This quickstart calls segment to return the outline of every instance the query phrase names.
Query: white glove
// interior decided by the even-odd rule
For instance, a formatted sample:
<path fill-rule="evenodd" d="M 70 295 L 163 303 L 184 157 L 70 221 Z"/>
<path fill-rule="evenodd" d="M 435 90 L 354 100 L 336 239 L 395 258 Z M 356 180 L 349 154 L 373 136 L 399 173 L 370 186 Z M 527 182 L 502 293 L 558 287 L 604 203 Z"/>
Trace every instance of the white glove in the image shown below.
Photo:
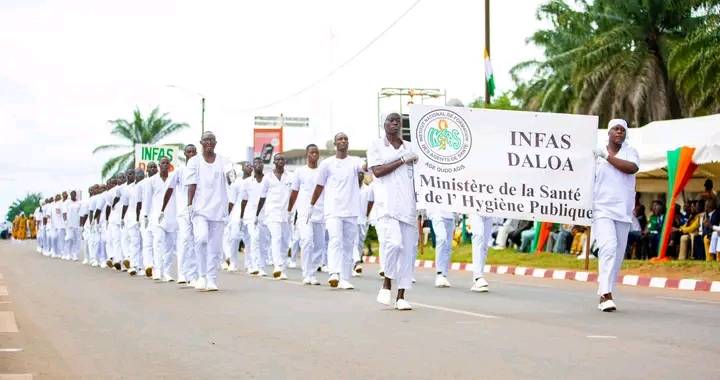
<path fill-rule="evenodd" d="M 401 161 L 409 165 L 413 164 L 414 162 L 418 160 L 418 156 L 416 153 L 412 152 L 408 152 L 401 156 Z"/>
<path fill-rule="evenodd" d="M 143 228 L 146 229 L 148 228 L 149 222 L 148 218 L 147 216 L 143 216 Z"/>
<path fill-rule="evenodd" d="M 164 212 L 161 211 L 158 218 L 158 224 L 161 224 L 164 219 Z"/>
<path fill-rule="evenodd" d="M 121 225 L 120 223 L 121 228 L 125 228 L 125 224 L 124 220 L 121 220 Z"/>
<path fill-rule="evenodd" d="M 192 219 L 194 215 L 193 205 L 188 205 L 186 211 L 187 209 L 187 214 L 189 219 Z"/>
<path fill-rule="evenodd" d="M 608 154 L 606 149 L 597 148 L 593 150 L 593 151 L 595 158 L 602 157 L 600 158 L 606 159 L 608 158 Z"/>

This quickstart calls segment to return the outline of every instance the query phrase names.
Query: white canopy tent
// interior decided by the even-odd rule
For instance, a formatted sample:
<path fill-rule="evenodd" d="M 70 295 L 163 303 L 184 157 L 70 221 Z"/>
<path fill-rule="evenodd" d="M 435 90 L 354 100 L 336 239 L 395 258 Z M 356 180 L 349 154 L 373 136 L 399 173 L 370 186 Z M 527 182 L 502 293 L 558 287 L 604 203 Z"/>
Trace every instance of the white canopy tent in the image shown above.
<path fill-rule="evenodd" d="M 629 144 L 637 150 L 640 156 L 640 171 L 637 176 L 637 190 L 641 192 L 660 193 L 667 192 L 667 152 L 685 146 L 696 148 L 692 161 L 699 165 L 692 178 L 685 187 L 687 192 L 699 192 L 703 190 L 703 183 L 706 178 L 714 178 L 716 183 L 720 182 L 720 114 L 709 116 L 652 122 L 640 128 L 629 128 L 628 139 Z M 602 145 L 607 143 L 607 129 L 598 130 L 598 144 Z"/>

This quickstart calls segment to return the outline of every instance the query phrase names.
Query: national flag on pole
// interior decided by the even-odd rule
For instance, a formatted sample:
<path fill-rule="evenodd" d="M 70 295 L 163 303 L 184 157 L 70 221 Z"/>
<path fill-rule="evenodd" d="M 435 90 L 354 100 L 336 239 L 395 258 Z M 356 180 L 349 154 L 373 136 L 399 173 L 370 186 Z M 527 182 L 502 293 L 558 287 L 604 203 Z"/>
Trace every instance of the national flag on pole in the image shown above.
<path fill-rule="evenodd" d="M 495 86 L 494 77 L 491 63 L 489 53 L 487 49 L 484 50 L 484 54 L 485 76 L 487 89 L 490 96 L 494 96 Z"/>

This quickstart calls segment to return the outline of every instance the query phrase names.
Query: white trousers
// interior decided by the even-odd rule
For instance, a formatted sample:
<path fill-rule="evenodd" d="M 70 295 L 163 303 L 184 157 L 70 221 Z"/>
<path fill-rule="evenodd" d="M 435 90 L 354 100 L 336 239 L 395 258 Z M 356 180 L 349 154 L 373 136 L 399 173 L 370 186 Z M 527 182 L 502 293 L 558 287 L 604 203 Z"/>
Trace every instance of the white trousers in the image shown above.
<path fill-rule="evenodd" d="M 357 226 L 357 230 L 358 230 L 354 244 L 353 249 L 353 259 L 354 263 L 362 262 L 362 255 L 364 247 L 364 243 L 367 235 L 368 227 L 367 222 L 362 224 L 358 223 Z"/>
<path fill-rule="evenodd" d="M 154 248 L 153 246 L 154 258 L 153 273 L 154 277 L 173 276 L 172 269 L 175 262 L 177 235 L 177 231 L 167 231 L 158 226 L 155 226 L 154 233 Z"/>
<path fill-rule="evenodd" d="M 289 246 L 290 252 L 290 261 L 294 262 L 297 260 L 297 256 L 300 251 L 301 247 L 300 238 L 300 228 L 299 226 L 300 222 L 296 220 L 295 224 L 290 224 L 290 242 Z"/>
<path fill-rule="evenodd" d="M 153 263 L 154 232 L 151 226 L 149 226 L 146 228 L 140 227 L 140 231 L 142 242 L 142 264 L 144 268 L 152 267 Z"/>
<path fill-rule="evenodd" d="M 396 281 L 398 289 L 411 289 L 415 260 L 417 255 L 418 229 L 416 225 L 408 224 L 389 217 L 382 217 L 376 221 L 376 228 L 380 242 L 381 268 L 383 269 L 385 277 Z"/>
<path fill-rule="evenodd" d="M 308 223 L 304 223 L 306 216 L 302 217 L 298 216 L 298 226 L 300 235 L 301 255 L 301 263 L 303 278 L 311 277 L 322 264 L 322 257 L 327 248 L 327 243 L 325 237 L 325 224 L 321 222 L 317 223 L 312 222 Z"/>
<path fill-rule="evenodd" d="M 122 260 L 121 236 L 120 225 L 111 223 L 108 227 L 109 248 L 108 257 L 113 259 L 113 262 L 118 262 Z"/>
<path fill-rule="evenodd" d="M 107 256 L 106 252 L 105 239 L 106 238 L 105 231 L 105 225 L 95 225 L 94 238 L 94 254 L 95 260 L 98 264 L 105 265 L 103 264 L 106 260 Z"/>
<path fill-rule="evenodd" d="M 326 227 L 329 235 L 328 250 L 327 254 L 328 258 L 328 265 L 329 273 L 334 273 L 339 274 L 342 280 L 349 280 L 351 277 L 351 273 L 353 265 L 353 260 L 352 256 L 354 243 L 357 238 L 357 217 L 333 217 L 326 219 Z"/>
<path fill-rule="evenodd" d="M 250 259 L 247 254 L 248 251 L 249 241 L 248 231 L 245 225 L 237 221 L 229 221 L 224 230 L 223 241 L 223 247 L 224 257 L 230 261 L 230 266 L 236 269 L 239 268 L 239 246 L 241 241 L 243 241 L 245 245 L 245 268 L 249 268 Z"/>
<path fill-rule="evenodd" d="M 270 238 L 269 230 L 263 222 L 259 222 L 256 224 L 247 225 L 250 235 L 251 242 L 250 247 L 251 268 L 258 269 L 265 267 L 268 260 L 268 250 Z"/>
<path fill-rule="evenodd" d="M 129 227 L 125 226 L 126 227 L 121 227 L 120 232 L 120 244 L 122 255 L 122 260 L 131 260 L 132 256 L 131 238 L 129 232 Z"/>
<path fill-rule="evenodd" d="M 488 251 L 488 247 L 490 243 L 491 239 L 487 238 L 492 235 L 493 219 L 490 217 L 484 217 L 477 214 L 470 214 L 470 221 L 472 228 L 472 247 L 473 273 L 474 279 L 480 278 L 484 276 L 484 269 Z"/>
<path fill-rule="evenodd" d="M 45 228 L 41 225 L 38 226 L 36 240 L 37 247 L 41 253 L 44 249 L 45 237 L 46 231 L 45 233 Z"/>
<path fill-rule="evenodd" d="M 192 232 L 192 225 L 187 215 L 178 215 L 177 252 L 178 278 L 183 278 L 187 281 L 191 281 L 197 279 L 197 264 L 195 254 L 193 233 Z"/>
<path fill-rule="evenodd" d="M 128 241 L 128 252 L 130 256 L 129 259 L 131 263 L 131 267 L 135 268 L 137 270 L 143 270 L 142 249 L 142 239 L 139 224 L 135 224 L 124 228 L 127 235 Z"/>
<path fill-rule="evenodd" d="M 65 257 L 65 232 L 66 232 L 64 228 L 58 228 L 54 230 L 53 245 L 53 255 L 51 256 L 58 258 Z"/>
<path fill-rule="evenodd" d="M 506 248 L 507 239 L 510 232 L 512 232 L 512 227 L 510 226 L 502 225 L 498 230 L 498 232 L 496 236 L 495 243 L 496 247 L 502 249 Z"/>
<path fill-rule="evenodd" d="M 601 296 L 608 293 L 612 293 L 616 279 L 622 264 L 624 258 L 628 235 L 631 227 L 631 223 L 625 223 L 606 218 L 593 219 L 592 232 L 596 241 L 599 250 L 598 255 L 598 264 L 599 272 L 598 279 L 599 285 L 597 294 Z"/>
<path fill-rule="evenodd" d="M 435 254 L 436 272 L 441 274 L 447 276 L 450 268 L 452 248 L 452 244 L 455 225 L 454 219 L 440 218 L 431 218 L 432 225 L 435 235 Z M 475 224 L 473 223 L 473 232 L 475 229 Z"/>
<path fill-rule="evenodd" d="M 43 248 L 43 254 L 46 256 L 50 256 L 53 249 L 53 232 L 52 228 L 46 226 L 45 230 Z"/>
<path fill-rule="evenodd" d="M 270 231 L 271 252 L 274 266 L 278 267 L 280 270 L 284 270 L 286 263 L 288 250 L 290 239 L 290 224 L 287 222 L 276 222 L 267 222 L 269 233 Z"/>
<path fill-rule="evenodd" d="M 210 281 L 215 281 L 217 277 L 220 264 L 222 257 L 222 241 L 224 225 L 223 221 L 209 221 L 203 216 L 197 215 L 192 218 L 193 231 L 195 242 L 195 252 L 197 256 L 198 270 L 198 278 L 206 278 Z"/>
<path fill-rule="evenodd" d="M 720 240 L 718 237 L 718 231 L 713 231 L 710 238 L 709 251 L 712 254 L 716 254 L 720 248 Z"/>
<path fill-rule="evenodd" d="M 66 230 L 66 234 L 65 241 L 67 256 L 69 259 L 78 260 L 80 255 L 81 243 L 80 227 L 72 227 L 67 229 Z"/>

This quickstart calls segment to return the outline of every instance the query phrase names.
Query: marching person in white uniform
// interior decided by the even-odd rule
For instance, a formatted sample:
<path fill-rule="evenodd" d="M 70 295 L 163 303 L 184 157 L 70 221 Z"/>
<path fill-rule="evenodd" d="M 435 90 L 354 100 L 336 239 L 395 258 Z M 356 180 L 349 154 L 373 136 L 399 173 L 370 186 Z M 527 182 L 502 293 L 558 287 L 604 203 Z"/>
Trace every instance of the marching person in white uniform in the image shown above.
<path fill-rule="evenodd" d="M 69 199 L 65 203 L 65 212 L 63 215 L 66 227 L 65 241 L 67 256 L 66 256 L 68 260 L 78 261 L 80 253 L 81 245 L 80 218 L 80 210 L 81 204 L 77 199 L 77 191 L 71 190 Z"/>
<path fill-rule="evenodd" d="M 442 288 L 451 287 L 451 284 L 447 278 L 451 262 L 452 245 L 455 228 L 456 214 L 452 212 L 442 211 L 428 211 L 428 218 L 431 222 L 435 236 L 435 256 L 436 270 L 435 287 Z"/>
<path fill-rule="evenodd" d="M 42 253 L 44 244 L 45 234 L 45 225 L 44 221 L 43 208 L 45 205 L 45 201 L 43 201 L 38 208 L 34 211 L 33 216 L 36 222 L 37 228 L 36 243 L 37 245 L 36 250 L 38 253 Z"/>
<path fill-rule="evenodd" d="M 115 207 L 119 201 L 119 197 L 118 193 L 122 185 L 118 185 L 118 183 L 124 184 L 125 180 L 124 173 L 120 173 L 109 181 L 108 180 L 109 188 L 105 193 L 106 209 L 106 220 L 107 224 L 105 229 L 106 239 L 107 265 L 114 268 L 118 271 L 122 269 L 120 262 L 122 261 L 122 253 L 120 243 L 121 207 Z"/>
<path fill-rule="evenodd" d="M 635 174 L 639 169 L 639 157 L 638 152 L 627 144 L 627 121 L 620 119 L 613 119 L 608 124 L 608 142 L 606 146 L 595 150 L 596 168 L 593 192 L 594 199 L 592 231 L 598 246 L 599 287 L 597 292 L 600 297 L 598 309 L 607 312 L 615 311 L 616 307 L 612 294 L 615 282 L 624 258 L 628 235 L 632 223 L 633 211 L 635 204 Z"/>
<path fill-rule="evenodd" d="M 52 224 L 51 229 L 52 247 L 51 256 L 54 258 L 61 258 L 64 252 L 65 238 L 65 224 L 62 215 L 64 211 L 63 209 L 63 205 L 60 194 L 56 194 L 55 200 L 52 204 L 51 215 Z"/>
<path fill-rule="evenodd" d="M 401 117 L 396 113 L 391 113 L 384 120 L 385 136 L 372 142 L 368 154 L 368 165 L 374 176 L 374 192 L 376 216 L 376 227 L 380 244 L 384 274 L 384 281 L 377 297 L 378 302 L 385 305 L 391 305 L 391 290 L 392 280 L 396 282 L 398 289 L 395 306 L 399 310 L 411 310 L 412 306 L 405 300 L 405 291 L 412 287 L 414 265 L 417 252 L 418 235 L 416 201 L 413 180 L 413 165 L 418 159 L 417 154 L 412 151 L 409 143 L 402 140 L 400 135 Z"/>
<path fill-rule="evenodd" d="M 150 202 L 151 206 L 150 222 L 154 229 L 154 238 L 155 238 L 153 250 L 154 254 L 154 269 L 153 278 L 165 282 L 170 282 L 174 281 L 172 274 L 172 268 L 175 263 L 175 259 L 177 236 L 177 220 L 176 203 L 172 198 L 163 210 L 164 202 L 169 174 L 170 162 L 168 157 L 162 157 L 159 162 L 159 174 L 153 177 L 149 184 L 151 196 Z"/>
<path fill-rule="evenodd" d="M 367 235 L 369 219 L 374 203 L 374 195 L 372 186 L 365 183 L 365 176 L 362 172 L 358 177 L 360 189 L 360 204 L 359 209 L 360 215 L 358 218 L 357 223 L 358 231 L 353 249 L 353 256 L 354 266 L 352 276 L 360 276 L 362 273 L 362 259 L 365 240 Z"/>
<path fill-rule="evenodd" d="M 133 250 L 131 234 L 131 229 L 128 225 L 126 218 L 127 209 L 126 206 L 128 200 L 135 188 L 135 169 L 130 168 L 125 171 L 126 182 L 119 194 L 119 201 L 118 206 L 121 211 L 120 238 L 120 244 L 123 255 L 122 266 L 124 271 L 131 271 L 131 260 L 134 254 Z"/>
<path fill-rule="evenodd" d="M 122 209 L 122 218 L 127 239 L 128 251 L 130 255 L 129 260 L 130 260 L 128 272 L 129 276 L 135 276 L 138 271 L 142 270 L 142 243 L 139 218 L 142 201 L 142 191 L 140 183 L 145 177 L 144 172 L 140 169 L 133 169 L 133 183 L 129 184 L 121 199 Z"/>
<path fill-rule="evenodd" d="M 199 290 L 218 291 L 217 276 L 222 258 L 222 238 L 224 223 L 227 217 L 227 186 L 224 173 L 225 166 L 229 166 L 229 162 L 215 153 L 217 141 L 215 135 L 207 130 L 201 137 L 202 154 L 191 158 L 187 163 L 185 177 L 188 188 L 188 196 L 187 207 L 193 226 L 193 232 L 195 240 L 195 247 L 198 263 L 198 278 L 195 288 Z"/>
<path fill-rule="evenodd" d="M 250 239 L 247 230 L 240 217 L 241 209 L 239 205 L 243 200 L 239 197 L 252 174 L 252 167 L 246 162 L 242 162 L 242 178 L 236 178 L 234 182 L 230 185 L 228 192 L 228 205 L 229 219 L 224 231 L 223 242 L 223 248 L 228 265 L 228 271 L 234 272 L 239 270 L 239 250 L 240 242 L 243 241 L 245 246 L 245 269 L 249 272 L 250 267 L 248 249 Z"/>
<path fill-rule="evenodd" d="M 82 240 L 82 247 L 84 251 L 83 260 L 82 264 L 87 265 L 92 265 L 90 237 L 90 230 L 89 225 L 90 219 L 90 206 L 91 198 L 94 194 L 95 190 L 95 185 L 93 185 L 88 188 L 88 196 L 81 201 L 81 205 L 79 213 L 80 217 L 80 225 Z"/>
<path fill-rule="evenodd" d="M 273 278 L 283 280 L 287 279 L 285 272 L 285 264 L 287 257 L 290 239 L 290 218 L 291 212 L 287 211 L 292 183 L 292 179 L 288 173 L 284 170 L 285 164 L 285 157 L 280 153 L 275 155 L 274 160 L 274 168 L 269 175 L 264 176 L 258 204 L 258 212 L 265 212 L 265 218 L 270 234 L 272 261 L 274 265 L 273 272 Z"/>
<path fill-rule="evenodd" d="M 243 223 L 248 228 L 248 232 L 250 236 L 250 245 L 246 251 L 246 255 L 250 255 L 250 274 L 263 277 L 267 275 L 264 269 L 268 259 L 269 233 L 265 220 L 265 214 L 257 209 L 259 202 L 262 189 L 264 164 L 261 158 L 255 158 L 253 162 L 253 176 L 248 179 L 248 183 L 241 190 L 239 196 L 241 200 L 241 209 L 240 216 Z"/>
<path fill-rule="evenodd" d="M 360 190 L 357 184 L 359 173 L 363 173 L 363 162 L 359 157 L 348 156 L 349 139 L 347 135 L 341 132 L 335 135 L 334 142 L 336 149 L 336 156 L 325 159 L 319 166 L 317 178 L 317 184 L 311 199 L 311 207 L 314 208 L 321 194 L 325 193 L 323 208 L 326 226 L 329 235 L 328 250 L 328 267 L 330 275 L 328 282 L 331 287 L 347 290 L 355 288 L 349 281 L 353 265 L 353 245 L 356 240 L 357 232 L 357 220 L 360 215 Z"/>
<path fill-rule="evenodd" d="M 178 284 L 187 284 L 194 287 L 197 276 L 197 271 L 192 227 L 187 210 L 187 187 L 185 183 L 185 168 L 181 167 L 175 169 L 167 183 L 167 189 L 163 201 L 163 213 L 172 197 L 176 204 L 178 230 L 176 248 L 177 262 Z M 184 152 L 186 162 L 197 154 L 196 146 L 192 144 L 185 145 Z"/>
<path fill-rule="evenodd" d="M 45 234 L 44 239 L 43 254 L 45 256 L 50 256 L 53 249 L 52 215 L 53 211 L 53 198 L 51 197 L 46 200 L 45 208 L 44 206 L 43 211 Z"/>
<path fill-rule="evenodd" d="M 146 167 L 148 176 L 135 185 L 139 187 L 139 190 L 141 195 L 140 222 L 140 229 L 142 244 L 142 263 L 144 267 L 145 274 L 147 278 L 153 277 L 153 261 L 154 231 L 150 226 L 149 214 L 151 213 L 150 206 L 145 204 L 146 195 L 149 190 L 150 183 L 153 176 L 157 174 L 158 169 L 157 164 L 153 161 L 149 161 Z"/>
<path fill-rule="evenodd" d="M 311 208 L 310 200 L 317 184 L 319 149 L 315 144 L 309 144 L 306 148 L 307 165 L 296 170 L 291 190 L 292 190 L 287 209 L 288 213 L 296 207 L 297 213 L 296 227 L 300 235 L 301 255 L 301 266 L 304 285 L 321 285 L 315 276 L 316 269 L 322 265 L 323 252 L 327 249 L 323 211 L 323 202 L 324 196 L 321 194 L 316 203 L 314 208 Z"/>

